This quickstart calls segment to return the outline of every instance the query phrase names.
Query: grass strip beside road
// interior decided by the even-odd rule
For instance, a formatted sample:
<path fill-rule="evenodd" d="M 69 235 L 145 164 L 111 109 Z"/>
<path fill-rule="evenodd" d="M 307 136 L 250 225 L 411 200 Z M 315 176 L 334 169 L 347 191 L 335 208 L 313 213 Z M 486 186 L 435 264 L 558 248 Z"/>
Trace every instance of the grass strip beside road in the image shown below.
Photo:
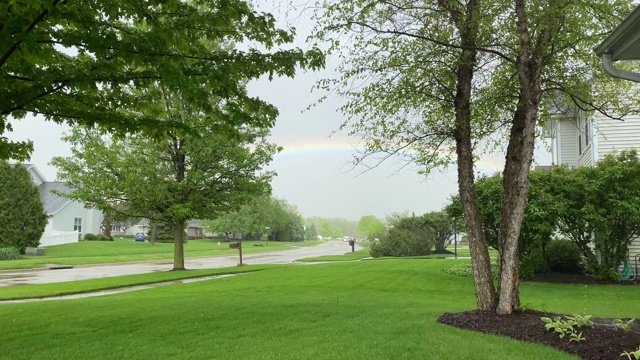
<path fill-rule="evenodd" d="M 249 265 L 241 267 L 177 271 L 155 272 L 156 273 L 129 275 L 97 279 L 74 281 L 44 284 L 22 285 L 7 287 L 0 287 L 0 300 L 12 300 L 34 298 L 41 298 L 86 293 L 107 290 L 179 280 L 218 275 L 244 273 L 264 270 L 279 265 Z"/>
<path fill-rule="evenodd" d="M 19 260 L 0 261 L 0 270 L 36 268 L 51 264 L 62 265 L 76 265 L 97 264 L 172 259 L 174 245 L 170 243 L 160 243 L 152 244 L 145 242 L 137 242 L 128 239 L 122 240 L 117 239 L 113 241 L 82 241 L 77 243 L 52 246 L 46 247 L 46 256 L 24 256 Z M 216 240 L 204 239 L 200 240 L 189 240 L 185 245 L 185 258 L 224 255 L 232 255 L 237 254 L 237 250 L 229 248 L 229 243 Z M 286 242 L 269 242 L 267 245 L 265 241 L 243 241 L 243 254 L 281 250 L 304 246 L 313 246 L 323 243 L 318 241 Z"/>
<path fill-rule="evenodd" d="M 354 252 L 347 252 L 342 255 L 328 255 L 316 257 L 304 258 L 297 261 L 305 262 L 313 262 L 336 261 L 350 261 L 359 260 L 370 256 L 368 247 Z"/>

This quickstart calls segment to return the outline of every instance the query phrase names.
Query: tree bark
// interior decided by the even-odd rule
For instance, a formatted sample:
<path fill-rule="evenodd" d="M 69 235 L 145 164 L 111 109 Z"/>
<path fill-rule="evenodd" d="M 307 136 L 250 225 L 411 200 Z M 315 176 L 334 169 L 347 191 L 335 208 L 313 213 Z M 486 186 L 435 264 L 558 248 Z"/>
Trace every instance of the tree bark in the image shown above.
<path fill-rule="evenodd" d="M 543 63 L 543 56 L 549 41 L 554 22 L 550 19 L 550 24 L 539 37 L 537 45 L 535 49 L 531 40 L 525 0 L 515 0 L 515 9 L 520 50 L 516 63 L 517 74 L 520 84 L 520 90 L 518 104 L 513 118 L 506 158 L 503 181 L 502 217 L 500 226 L 499 243 L 501 250 L 499 289 L 499 296 L 496 312 L 500 314 L 509 314 L 519 308 L 519 257 L 518 252 L 520 231 L 528 199 L 529 181 L 529 176 L 535 144 L 535 129 L 537 123 L 542 92 L 541 82 Z"/>
<path fill-rule="evenodd" d="M 471 120 L 471 98 L 474 70 L 477 60 L 477 50 L 475 50 L 478 32 L 478 26 L 474 15 L 477 11 L 477 1 L 472 0 L 467 3 L 467 19 L 457 21 L 462 44 L 466 49 L 461 51 L 456 72 L 457 82 L 454 102 L 456 122 L 455 133 L 458 170 L 458 179 L 459 191 L 463 207 L 464 218 L 469 241 L 469 245 L 472 261 L 472 269 L 478 310 L 487 311 L 493 310 L 495 305 L 495 293 L 488 249 L 483 234 L 481 216 L 474 185 L 474 171 Z M 451 13 L 455 21 L 455 13 Z"/>
<path fill-rule="evenodd" d="M 183 219 L 179 220 L 175 220 L 174 225 L 175 229 L 174 246 L 174 263 L 173 270 L 185 270 L 184 259 L 184 232 L 186 224 L 186 220 Z"/>
<path fill-rule="evenodd" d="M 152 230 L 151 231 L 151 236 L 150 243 L 153 245 L 155 245 L 156 241 L 157 223 L 155 222 L 151 222 L 150 225 Z"/>
<path fill-rule="evenodd" d="M 503 180 L 503 195 L 499 241 L 501 253 L 500 262 L 499 296 L 498 305 L 496 310 L 498 314 L 509 314 L 519 308 L 519 237 L 525 209 L 528 201 L 529 175 L 535 143 L 535 130 L 539 101 L 535 99 L 525 99 L 525 96 L 521 95 L 513 120 L 507 152 Z"/>

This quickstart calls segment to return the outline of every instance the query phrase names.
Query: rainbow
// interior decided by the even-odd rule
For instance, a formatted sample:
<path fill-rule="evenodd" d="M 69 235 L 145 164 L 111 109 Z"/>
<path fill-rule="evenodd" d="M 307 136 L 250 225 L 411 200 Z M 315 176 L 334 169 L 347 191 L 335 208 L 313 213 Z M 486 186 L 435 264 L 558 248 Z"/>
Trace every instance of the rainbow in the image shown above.
<path fill-rule="evenodd" d="M 320 156 L 326 154 L 342 154 L 349 156 L 365 149 L 361 144 L 354 143 L 352 139 L 341 137 L 318 137 L 313 138 L 299 139 L 287 141 L 273 141 L 283 148 L 281 152 L 277 154 L 275 158 L 288 158 L 306 156 Z M 476 168 L 492 173 L 498 171 L 502 171 L 504 164 L 502 160 L 486 156 L 482 156 L 475 162 Z"/>

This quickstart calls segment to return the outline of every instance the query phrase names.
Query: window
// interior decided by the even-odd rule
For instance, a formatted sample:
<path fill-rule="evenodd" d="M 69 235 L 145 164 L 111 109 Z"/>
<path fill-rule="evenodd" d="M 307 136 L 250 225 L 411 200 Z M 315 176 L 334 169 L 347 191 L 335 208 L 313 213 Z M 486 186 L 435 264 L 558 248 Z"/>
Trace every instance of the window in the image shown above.
<path fill-rule="evenodd" d="M 79 231 L 77 232 L 82 233 L 82 218 L 74 218 L 74 226 L 73 230 L 75 231 Z"/>
<path fill-rule="evenodd" d="M 590 145 L 590 128 L 588 120 L 584 117 L 580 116 L 578 119 L 577 127 L 578 131 L 578 140 L 577 138 L 578 146 L 578 154 L 581 156 L 584 150 L 585 152 Z"/>
<path fill-rule="evenodd" d="M 585 148 L 587 148 L 589 145 L 589 126 L 588 121 L 585 120 L 584 123 L 585 144 Z"/>

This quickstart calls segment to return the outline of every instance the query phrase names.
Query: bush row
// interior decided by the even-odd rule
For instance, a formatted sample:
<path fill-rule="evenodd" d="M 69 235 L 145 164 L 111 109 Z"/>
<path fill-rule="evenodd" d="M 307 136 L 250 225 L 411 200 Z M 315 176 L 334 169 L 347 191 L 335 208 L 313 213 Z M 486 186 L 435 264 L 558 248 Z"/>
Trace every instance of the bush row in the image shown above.
<path fill-rule="evenodd" d="M 569 273 L 578 273 L 584 271 L 584 265 L 580 250 L 576 244 L 569 240 L 563 239 L 555 239 L 546 244 L 546 246 L 534 248 L 527 255 L 522 258 L 520 272 L 521 278 L 530 278 L 536 273 L 552 272 Z"/>
<path fill-rule="evenodd" d="M 98 234 L 94 234 L 88 233 L 84 235 L 84 239 L 82 240 L 89 241 L 113 241 L 113 237 L 100 233 Z"/>
<path fill-rule="evenodd" d="M 0 260 L 16 260 L 20 258 L 20 254 L 19 250 L 15 247 L 0 247 Z"/>

